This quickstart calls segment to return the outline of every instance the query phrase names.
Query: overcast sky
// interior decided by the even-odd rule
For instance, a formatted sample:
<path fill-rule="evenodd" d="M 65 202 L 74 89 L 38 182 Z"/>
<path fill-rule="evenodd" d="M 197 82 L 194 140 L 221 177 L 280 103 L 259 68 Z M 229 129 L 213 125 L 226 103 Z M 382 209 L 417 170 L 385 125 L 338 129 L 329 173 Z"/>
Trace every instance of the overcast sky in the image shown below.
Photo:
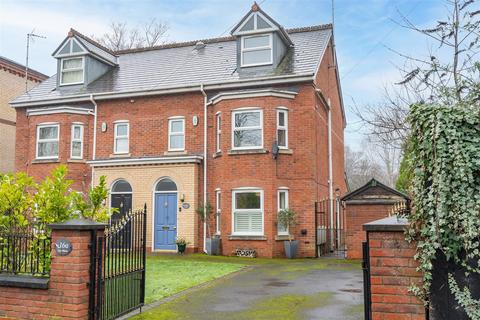
<path fill-rule="evenodd" d="M 26 34 L 34 29 L 35 33 L 48 37 L 34 41 L 30 50 L 30 66 L 48 75 L 54 75 L 56 63 L 51 54 L 64 38 L 71 26 L 86 35 L 100 36 L 106 32 L 111 21 L 124 21 L 133 27 L 152 18 L 167 22 L 170 27 L 168 34 L 168 41 L 192 40 L 227 35 L 231 29 L 251 7 L 252 0 L 168 0 L 147 1 L 143 0 L 44 0 L 38 1 L 0 0 L 0 55 L 25 64 Z M 430 46 L 423 38 L 398 26 L 394 21 L 400 21 L 400 14 L 406 15 L 414 22 L 424 26 L 430 26 L 445 15 L 445 0 L 335 0 L 335 39 L 348 124 L 346 131 L 346 143 L 358 150 L 364 131 L 353 113 L 353 105 L 360 107 L 381 101 L 384 87 L 400 80 L 396 66 L 404 61 L 388 48 L 407 53 L 425 54 Z M 278 22 L 288 28 L 330 23 L 332 19 L 331 0 L 259 0 L 262 9 Z"/>

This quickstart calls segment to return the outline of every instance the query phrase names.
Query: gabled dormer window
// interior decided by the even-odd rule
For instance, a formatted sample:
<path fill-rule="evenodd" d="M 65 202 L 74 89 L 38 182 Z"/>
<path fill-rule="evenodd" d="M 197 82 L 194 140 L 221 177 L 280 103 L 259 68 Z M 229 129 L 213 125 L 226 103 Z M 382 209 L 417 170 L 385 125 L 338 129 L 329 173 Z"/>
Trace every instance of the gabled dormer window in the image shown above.
<path fill-rule="evenodd" d="M 241 66 L 244 67 L 253 66 L 268 65 L 273 63 L 272 35 L 273 34 L 262 34 L 258 35 L 244 36 L 241 39 Z"/>
<path fill-rule="evenodd" d="M 84 81 L 84 57 L 65 58 L 62 58 L 60 68 L 61 68 L 60 73 L 60 85 L 65 85 L 82 84 Z"/>

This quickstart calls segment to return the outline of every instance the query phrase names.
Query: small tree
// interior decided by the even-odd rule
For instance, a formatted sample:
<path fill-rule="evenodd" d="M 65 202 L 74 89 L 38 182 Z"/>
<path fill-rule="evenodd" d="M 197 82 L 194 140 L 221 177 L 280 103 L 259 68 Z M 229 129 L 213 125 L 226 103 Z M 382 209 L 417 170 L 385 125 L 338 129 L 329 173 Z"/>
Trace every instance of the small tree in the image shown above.
<path fill-rule="evenodd" d="M 106 177 L 101 175 L 100 180 L 98 185 L 90 189 L 86 198 L 84 198 L 82 194 L 78 193 L 75 202 L 75 206 L 78 211 L 83 218 L 91 219 L 95 221 L 104 222 L 108 220 L 111 212 L 117 210 L 115 207 L 110 210 L 105 206 L 105 201 L 108 197 L 108 189 L 106 185 Z"/>
<path fill-rule="evenodd" d="M 292 237 L 290 233 L 290 228 L 294 226 L 298 223 L 297 220 L 297 214 L 293 209 L 287 208 L 286 209 L 282 209 L 278 214 L 278 223 L 283 226 L 289 230 L 289 241 L 292 241 Z"/>
<path fill-rule="evenodd" d="M 206 233 L 207 237 L 210 237 L 209 226 L 209 222 L 213 212 L 213 208 L 211 204 L 208 201 L 204 204 L 200 204 L 196 210 L 196 212 L 199 216 L 199 217 L 202 222 L 206 222 Z"/>

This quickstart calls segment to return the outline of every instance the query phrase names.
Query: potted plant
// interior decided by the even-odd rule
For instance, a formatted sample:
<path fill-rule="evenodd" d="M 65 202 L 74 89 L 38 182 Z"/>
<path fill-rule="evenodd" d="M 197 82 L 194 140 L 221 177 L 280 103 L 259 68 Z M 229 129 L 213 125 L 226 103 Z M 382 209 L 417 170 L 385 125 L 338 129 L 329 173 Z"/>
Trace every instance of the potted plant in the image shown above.
<path fill-rule="evenodd" d="M 288 208 L 281 210 L 278 214 L 278 223 L 283 226 L 285 226 L 287 230 L 289 230 L 288 240 L 284 242 L 285 253 L 287 258 L 291 259 L 296 257 L 298 249 L 298 240 L 294 240 L 290 232 L 292 227 L 297 224 L 297 214 L 293 209 Z"/>
<path fill-rule="evenodd" d="M 176 242 L 178 253 L 183 254 L 185 253 L 186 247 L 188 243 L 184 238 L 177 238 Z"/>
<path fill-rule="evenodd" d="M 199 216 L 200 220 L 205 223 L 206 221 L 206 238 L 205 243 L 206 253 L 209 255 L 218 255 L 220 250 L 220 238 L 216 236 L 212 237 L 210 234 L 209 222 L 213 213 L 213 209 L 212 205 L 208 202 L 204 204 L 200 204 L 196 211 Z"/>

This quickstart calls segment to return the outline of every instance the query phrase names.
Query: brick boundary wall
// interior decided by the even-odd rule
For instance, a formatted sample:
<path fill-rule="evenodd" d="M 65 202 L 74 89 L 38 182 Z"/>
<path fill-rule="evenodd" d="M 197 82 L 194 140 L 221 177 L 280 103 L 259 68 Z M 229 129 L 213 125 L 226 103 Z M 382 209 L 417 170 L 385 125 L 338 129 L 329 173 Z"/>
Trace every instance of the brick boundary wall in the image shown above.
<path fill-rule="evenodd" d="M 64 224 L 52 225 L 52 244 L 51 253 L 52 257 L 50 276 L 47 289 L 6 286 L 0 285 L 0 319 L 88 319 L 89 301 L 90 261 L 90 247 L 92 230 L 97 230 L 99 236 L 103 233 L 104 225 L 98 224 L 85 220 L 74 220 Z M 59 239 L 66 239 L 71 242 L 73 248 L 70 254 L 66 256 L 57 256 L 54 243 Z M 17 275 L 17 279 L 23 278 Z M 27 281 L 27 277 L 22 277 Z"/>
<path fill-rule="evenodd" d="M 372 320 L 395 320 L 399 319 L 412 320 L 426 320 L 425 308 L 422 302 L 409 292 L 409 287 L 413 284 L 419 284 L 421 281 L 421 274 L 416 269 L 419 263 L 414 260 L 415 250 L 415 243 L 408 243 L 405 239 L 404 230 L 407 224 L 404 219 L 398 219 L 394 216 L 365 224 L 363 227 L 367 234 L 367 240 L 370 256 L 369 260 L 370 264 L 371 304 L 372 316 Z"/>

